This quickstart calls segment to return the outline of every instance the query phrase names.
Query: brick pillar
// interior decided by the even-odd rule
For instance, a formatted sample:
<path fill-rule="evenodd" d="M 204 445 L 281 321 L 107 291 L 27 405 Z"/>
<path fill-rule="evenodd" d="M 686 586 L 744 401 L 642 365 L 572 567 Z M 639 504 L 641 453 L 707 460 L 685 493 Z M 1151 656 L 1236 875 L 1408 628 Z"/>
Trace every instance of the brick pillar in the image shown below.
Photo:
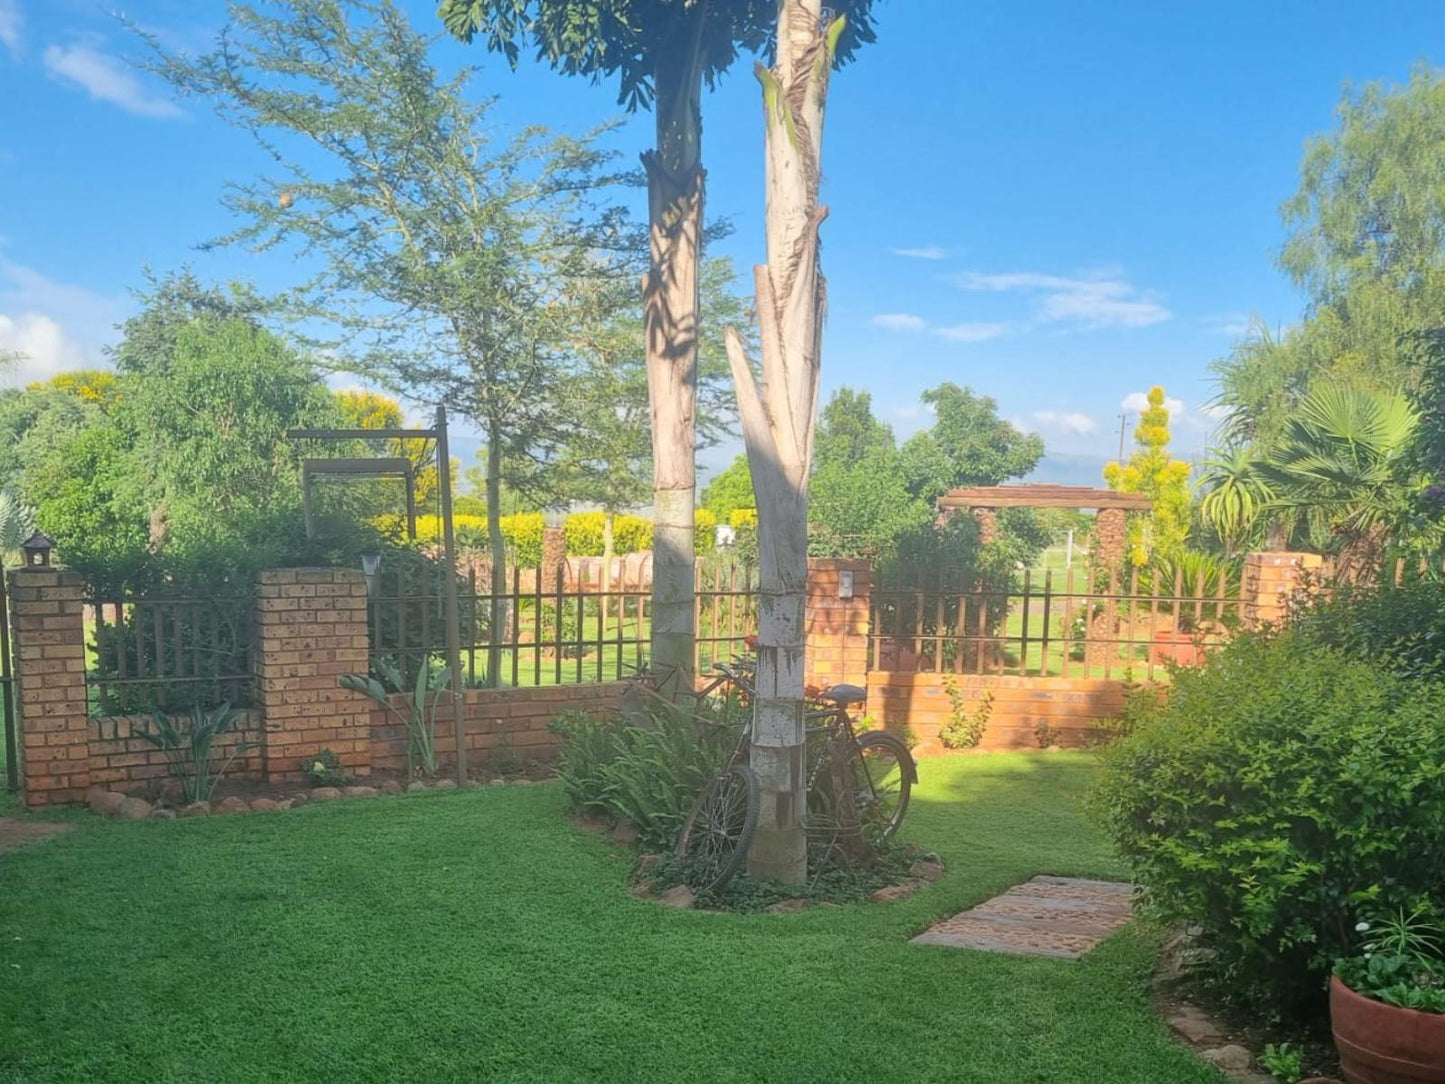
<path fill-rule="evenodd" d="M 21 784 L 24 803 L 33 807 L 81 800 L 90 783 L 88 735 L 89 727 L 85 678 L 83 578 L 69 571 L 18 569 L 8 574 L 13 632 L 17 736 L 21 762 Z"/>
<path fill-rule="evenodd" d="M 999 536 L 998 516 L 996 510 L 991 508 L 975 508 L 972 512 L 979 524 L 979 542 L 984 545 L 994 542 Z"/>
<path fill-rule="evenodd" d="M 805 607 L 805 682 L 821 687 L 844 682 L 866 687 L 871 581 L 871 565 L 869 561 L 831 558 L 809 558 Z M 843 572 L 851 572 L 853 581 L 851 598 L 839 598 Z"/>
<path fill-rule="evenodd" d="M 1323 570 L 1323 559 L 1320 555 L 1277 551 L 1246 554 L 1242 577 L 1240 599 L 1242 620 L 1246 628 L 1255 629 L 1267 624 L 1276 625 L 1281 624 L 1287 615 L 1287 604 L 1291 595 L 1305 586 L 1310 576 L 1318 576 Z"/>
<path fill-rule="evenodd" d="M 1107 570 L 1122 568 L 1128 547 L 1128 536 L 1126 514 L 1121 508 L 1101 509 L 1096 516 L 1091 548 L 1091 563 L 1094 567 Z"/>
<path fill-rule="evenodd" d="M 371 774 L 370 699 L 338 687 L 339 674 L 368 672 L 369 640 L 365 580 L 359 569 L 293 569 L 260 572 L 257 578 L 256 627 L 254 666 L 258 702 L 265 718 L 260 767 L 267 781 L 301 781 L 300 759 L 328 749 L 335 753 L 345 773 L 356 777 Z"/>

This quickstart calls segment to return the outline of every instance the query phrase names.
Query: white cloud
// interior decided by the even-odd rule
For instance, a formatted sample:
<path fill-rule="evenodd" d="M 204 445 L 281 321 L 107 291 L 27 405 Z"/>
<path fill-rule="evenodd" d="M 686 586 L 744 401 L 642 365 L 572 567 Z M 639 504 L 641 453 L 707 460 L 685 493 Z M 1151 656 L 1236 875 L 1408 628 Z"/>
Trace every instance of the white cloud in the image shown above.
<path fill-rule="evenodd" d="M 17 58 L 21 55 L 23 19 L 18 0 L 0 0 L 0 44 L 3 44 L 13 58 Z"/>
<path fill-rule="evenodd" d="M 1136 391 L 1125 396 L 1120 405 L 1122 411 L 1133 413 L 1140 413 L 1149 408 L 1148 396 L 1146 392 Z M 1183 420 L 1186 415 L 1185 404 L 1179 399 L 1166 396 L 1164 403 L 1165 409 L 1169 412 L 1171 420 Z"/>
<path fill-rule="evenodd" d="M 902 257 L 935 261 L 942 260 L 947 257 L 947 252 L 943 247 L 936 245 L 927 245 L 915 247 L 895 247 L 890 249 L 891 253 Z"/>
<path fill-rule="evenodd" d="M 934 334 L 949 341 L 956 342 L 981 342 L 1001 336 L 1009 330 L 1008 323 L 982 322 L 966 322 L 950 326 L 934 328 Z"/>
<path fill-rule="evenodd" d="M 43 61 L 46 71 L 55 78 L 78 85 L 95 99 L 112 103 L 135 115 L 161 119 L 175 119 L 186 115 L 172 100 L 151 92 L 116 58 L 84 42 L 67 46 L 50 45 L 44 50 Z"/>
<path fill-rule="evenodd" d="M 115 338 L 114 325 L 122 318 L 127 307 L 123 299 L 96 293 L 86 288 L 53 281 L 36 270 L 0 258 L 0 352 L 24 355 L 14 369 L 0 374 L 0 385 L 15 386 L 45 379 L 69 368 L 105 366 L 101 347 Z"/>
<path fill-rule="evenodd" d="M 1031 272 L 984 273 L 963 272 L 953 278 L 962 289 L 998 292 L 1025 292 L 1036 296 L 1036 317 L 1040 322 L 1067 324 L 1088 330 L 1109 327 L 1135 328 L 1148 326 L 1170 319 L 1173 315 L 1151 292 L 1140 290 L 1116 272 L 1074 277 Z"/>
<path fill-rule="evenodd" d="M 876 326 L 892 330 L 909 331 L 916 331 L 924 329 L 927 325 L 925 319 L 910 313 L 887 313 L 874 316 L 871 322 Z"/>
<path fill-rule="evenodd" d="M 1078 412 L 1065 412 L 1045 410 L 1035 412 L 1033 416 L 1034 422 L 1042 428 L 1056 430 L 1071 434 L 1084 435 L 1096 432 L 1098 428 L 1097 421 L 1088 415 Z"/>

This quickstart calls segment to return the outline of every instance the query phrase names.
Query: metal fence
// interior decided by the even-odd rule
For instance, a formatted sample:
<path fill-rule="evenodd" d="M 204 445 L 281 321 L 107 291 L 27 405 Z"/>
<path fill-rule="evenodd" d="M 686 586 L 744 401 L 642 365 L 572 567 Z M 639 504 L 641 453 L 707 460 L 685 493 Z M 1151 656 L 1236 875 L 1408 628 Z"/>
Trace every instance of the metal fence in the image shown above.
<path fill-rule="evenodd" d="M 871 596 L 870 669 L 1089 678 L 1135 677 L 1149 681 L 1162 676 L 1170 663 L 1193 665 L 1240 620 L 1238 572 L 1159 573 L 1151 570 L 1101 574 L 1073 568 L 1064 572 L 1027 570 L 1009 577 L 979 580 L 976 574 L 943 570 L 902 580 L 877 579 Z"/>
<path fill-rule="evenodd" d="M 651 585 L 620 580 L 607 586 L 568 583 L 565 567 L 551 575 L 513 567 L 506 590 L 494 591 L 479 584 L 475 569 L 468 573 L 458 590 L 461 643 L 460 658 L 464 682 L 471 687 L 535 686 L 615 681 L 646 669 L 651 637 Z M 406 674 L 414 674 L 425 660 L 435 662 L 445 657 L 445 619 L 444 572 L 438 568 L 419 579 L 414 570 L 380 573 L 368 607 L 372 652 L 393 658 Z M 695 589 L 695 668 L 699 673 L 744 651 L 744 638 L 756 631 L 757 575 L 750 566 L 699 567 Z"/>
<path fill-rule="evenodd" d="M 202 596 L 130 595 L 120 593 L 110 596 L 93 596 L 87 600 L 87 688 L 90 713 L 94 716 L 123 715 L 176 710 L 228 701 L 237 706 L 250 706 L 253 701 L 251 595 L 247 593 Z"/>

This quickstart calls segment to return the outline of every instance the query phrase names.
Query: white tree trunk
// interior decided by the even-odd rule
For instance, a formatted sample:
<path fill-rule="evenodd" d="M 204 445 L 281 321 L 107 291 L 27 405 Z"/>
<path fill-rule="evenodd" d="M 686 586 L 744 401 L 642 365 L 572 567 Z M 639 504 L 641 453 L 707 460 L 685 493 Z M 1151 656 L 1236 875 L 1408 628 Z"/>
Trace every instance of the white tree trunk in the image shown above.
<path fill-rule="evenodd" d="M 773 69 L 757 68 L 765 105 L 768 264 L 754 268 L 761 347 L 761 385 L 736 333 L 729 330 L 727 342 L 757 503 L 762 598 L 759 619 L 759 652 L 751 756 L 762 786 L 762 816 L 748 858 L 750 876 L 797 883 L 806 878 L 804 727 L 804 611 L 806 590 L 808 485 L 815 421 L 825 289 L 818 263 L 818 229 L 827 212 L 817 201 L 824 99 L 840 22 L 824 23 L 821 0 L 784 0 L 779 9 L 777 61 Z"/>

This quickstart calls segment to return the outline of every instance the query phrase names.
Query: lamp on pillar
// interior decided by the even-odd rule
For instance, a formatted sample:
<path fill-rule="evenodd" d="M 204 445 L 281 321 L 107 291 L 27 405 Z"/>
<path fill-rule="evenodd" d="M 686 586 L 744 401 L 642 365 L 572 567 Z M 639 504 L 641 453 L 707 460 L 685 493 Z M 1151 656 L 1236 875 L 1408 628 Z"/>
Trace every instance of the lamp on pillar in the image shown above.
<path fill-rule="evenodd" d="M 24 567 L 32 569 L 43 569 L 51 567 L 51 557 L 55 542 L 37 529 L 28 540 L 22 543 L 21 548 L 24 559 Z"/>
<path fill-rule="evenodd" d="M 360 554 L 360 560 L 362 569 L 365 579 L 368 596 L 374 596 L 376 592 L 377 579 L 382 560 L 381 552 L 371 551 Z"/>

